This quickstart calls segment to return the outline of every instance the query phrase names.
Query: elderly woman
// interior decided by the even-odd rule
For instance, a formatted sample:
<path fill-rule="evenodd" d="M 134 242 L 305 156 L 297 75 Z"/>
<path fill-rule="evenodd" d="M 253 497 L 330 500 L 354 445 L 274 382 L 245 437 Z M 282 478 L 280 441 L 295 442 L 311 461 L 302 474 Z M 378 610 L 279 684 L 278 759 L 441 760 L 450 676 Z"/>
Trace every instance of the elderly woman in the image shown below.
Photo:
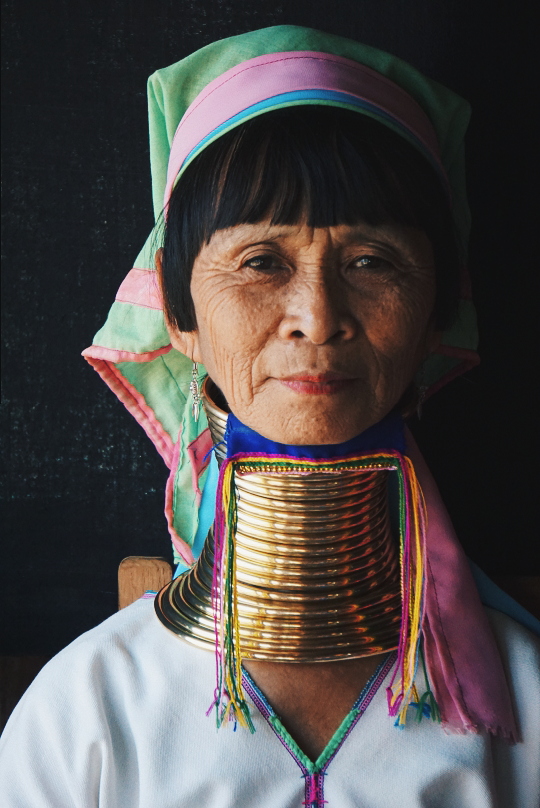
<path fill-rule="evenodd" d="M 6 730 L 2 767 L 4 803 L 13 806 L 161 806 L 312 806 L 388 808 L 392 806 L 537 806 L 540 721 L 537 646 L 528 630 L 498 612 L 484 610 L 434 483 L 403 421 L 426 394 L 476 362 L 474 321 L 464 269 L 468 223 L 461 145 L 468 118 L 468 104 L 392 56 L 347 40 L 296 27 L 277 27 L 215 43 L 151 77 L 149 88 L 153 187 L 158 225 L 121 288 L 106 324 L 84 354 L 146 430 L 171 470 L 166 496 L 166 513 L 178 564 L 175 579 L 155 598 L 153 592 L 73 643 L 50 663 L 24 697 Z"/>

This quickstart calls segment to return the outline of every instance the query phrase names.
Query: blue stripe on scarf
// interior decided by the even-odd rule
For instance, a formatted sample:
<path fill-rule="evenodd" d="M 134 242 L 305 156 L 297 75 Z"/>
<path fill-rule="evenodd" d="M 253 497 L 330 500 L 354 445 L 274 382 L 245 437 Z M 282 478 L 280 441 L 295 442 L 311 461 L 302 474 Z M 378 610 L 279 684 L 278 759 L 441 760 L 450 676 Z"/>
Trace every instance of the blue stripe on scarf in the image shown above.
<path fill-rule="evenodd" d="M 287 103 L 292 105 L 296 102 L 329 102 L 363 110 L 399 129 L 405 137 L 412 141 L 415 145 L 433 165 L 440 175 L 440 167 L 434 159 L 430 152 L 411 130 L 388 113 L 372 103 L 344 92 L 314 89 L 279 94 L 270 98 L 252 105 L 248 107 L 218 126 L 197 144 L 186 157 L 180 170 L 179 174 L 191 159 L 205 147 L 207 143 L 226 131 L 241 123 L 242 121 L 279 105 Z"/>

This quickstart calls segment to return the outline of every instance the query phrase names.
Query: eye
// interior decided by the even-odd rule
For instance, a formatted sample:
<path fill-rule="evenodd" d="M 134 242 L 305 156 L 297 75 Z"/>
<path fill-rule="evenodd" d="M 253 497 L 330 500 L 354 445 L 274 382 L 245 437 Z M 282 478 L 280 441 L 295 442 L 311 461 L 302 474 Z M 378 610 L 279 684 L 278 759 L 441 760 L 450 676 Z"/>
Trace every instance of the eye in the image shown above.
<path fill-rule="evenodd" d="M 260 272 L 270 272 L 279 270 L 283 268 L 283 264 L 278 257 L 272 254 L 260 254 L 246 260 L 243 265 Z"/>
<path fill-rule="evenodd" d="M 356 258 L 351 262 L 351 266 L 355 269 L 366 269 L 375 271 L 388 270 L 394 267 L 389 261 L 375 255 L 363 255 Z"/>

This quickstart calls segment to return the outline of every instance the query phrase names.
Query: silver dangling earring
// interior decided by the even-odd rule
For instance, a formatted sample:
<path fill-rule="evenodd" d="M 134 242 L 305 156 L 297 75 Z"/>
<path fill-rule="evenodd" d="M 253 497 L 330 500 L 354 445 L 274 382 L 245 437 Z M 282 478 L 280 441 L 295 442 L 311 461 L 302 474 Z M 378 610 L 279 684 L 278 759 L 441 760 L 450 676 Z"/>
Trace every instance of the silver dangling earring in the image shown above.
<path fill-rule="evenodd" d="M 198 381 L 198 364 L 193 361 L 192 372 L 192 379 L 190 383 L 190 391 L 192 398 L 192 414 L 195 421 L 198 422 L 201 403 L 201 399 Z"/>

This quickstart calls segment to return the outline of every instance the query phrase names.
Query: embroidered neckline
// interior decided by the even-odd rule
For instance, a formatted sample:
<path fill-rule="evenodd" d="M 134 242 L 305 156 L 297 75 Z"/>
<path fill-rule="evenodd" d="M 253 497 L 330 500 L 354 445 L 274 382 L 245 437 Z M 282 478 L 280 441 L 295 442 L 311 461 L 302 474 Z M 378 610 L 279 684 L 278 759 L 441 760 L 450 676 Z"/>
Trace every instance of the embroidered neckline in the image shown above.
<path fill-rule="evenodd" d="M 366 684 L 349 712 L 338 727 L 317 759 L 313 761 L 306 755 L 284 726 L 271 705 L 245 669 L 242 669 L 243 684 L 252 701 L 275 733 L 280 741 L 301 768 L 305 777 L 325 774 L 326 769 L 348 736 L 371 702 L 395 662 L 396 652 L 388 653 Z"/>

